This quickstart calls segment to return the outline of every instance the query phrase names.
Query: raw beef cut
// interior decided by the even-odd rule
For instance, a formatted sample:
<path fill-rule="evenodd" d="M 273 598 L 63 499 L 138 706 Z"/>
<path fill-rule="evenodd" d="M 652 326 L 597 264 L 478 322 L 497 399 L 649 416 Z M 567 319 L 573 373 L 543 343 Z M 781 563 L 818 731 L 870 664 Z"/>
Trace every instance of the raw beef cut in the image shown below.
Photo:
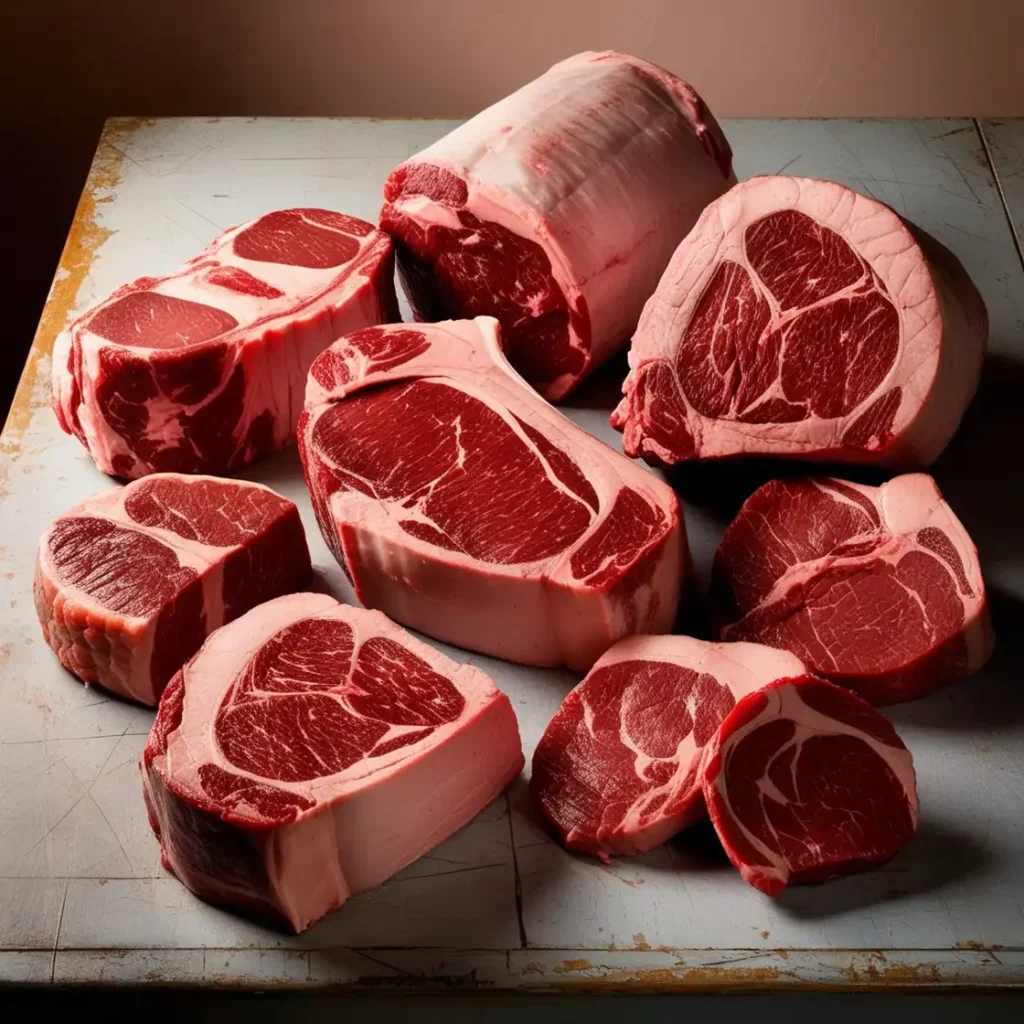
<path fill-rule="evenodd" d="M 588 373 L 626 342 L 672 253 L 706 206 L 734 183 L 729 145 L 699 96 L 689 85 L 653 64 L 621 53 L 582 53 L 560 63 L 398 167 L 387 180 L 380 226 L 395 238 L 401 277 L 418 320 L 494 315 L 501 321 L 508 357 L 525 378 L 551 400 L 563 398 Z"/>
<path fill-rule="evenodd" d="M 91 497 L 56 520 L 39 541 L 34 596 L 45 639 L 65 667 L 84 681 L 153 707 L 169 679 L 200 646 L 211 631 L 263 601 L 298 589 L 306 583 L 312 566 L 297 506 L 262 485 L 209 477 L 157 473 L 127 486 Z"/>
<path fill-rule="evenodd" d="M 754 644 L 713 644 L 683 636 L 635 636 L 622 641 L 609 650 L 565 700 L 549 724 L 534 754 L 530 787 L 534 800 L 570 850 L 592 853 L 606 862 L 611 855 L 639 854 L 651 850 L 705 814 L 700 771 L 705 747 L 738 699 L 779 679 L 805 674 L 805 668 L 793 654 Z"/>
<path fill-rule="evenodd" d="M 713 563 L 711 591 L 720 639 L 763 643 L 792 651 L 815 673 L 852 689 L 874 704 L 889 704 L 915 698 L 979 669 L 991 653 L 992 639 L 984 584 L 975 546 L 929 476 L 908 473 L 877 488 L 829 478 L 774 480 L 753 493 L 726 531 Z"/>
<path fill-rule="evenodd" d="M 361 327 L 399 319 L 393 285 L 393 255 L 389 239 L 369 223 L 329 210 L 299 208 L 277 211 L 219 235 L 204 252 L 167 277 L 144 277 L 120 288 L 74 321 L 55 344 L 52 380 L 53 407 L 63 429 L 79 438 L 104 473 L 132 479 L 157 471 L 197 473 L 221 472 L 246 465 L 291 443 L 301 408 L 306 375 L 313 358 L 340 336 Z"/>
<path fill-rule="evenodd" d="M 201 898 L 246 909 L 302 930 L 358 893 L 376 886 L 458 830 L 502 792 L 523 767 L 517 722 L 509 700 L 479 668 L 455 663 L 397 627 L 382 614 L 346 606 L 323 594 L 288 595 L 257 607 L 237 621 L 215 632 L 169 684 L 143 756 L 144 789 L 152 827 L 160 839 L 164 864 Z"/>
<path fill-rule="evenodd" d="M 788 883 L 814 883 L 875 866 L 892 858 L 912 837 L 918 824 L 918 801 L 912 757 L 887 719 L 856 695 L 810 675 L 781 681 L 741 699 L 729 714 L 708 747 L 702 784 L 710 815 L 727 854 L 746 882 L 770 896 L 777 896 Z"/>
<path fill-rule="evenodd" d="M 740 184 L 710 206 L 677 251 L 645 308 L 630 353 L 631 370 L 612 424 L 623 430 L 626 453 L 667 463 L 745 455 L 781 456 L 912 468 L 929 465 L 949 442 L 976 388 L 988 332 L 985 304 L 958 260 L 938 242 L 882 204 L 834 182 L 766 175 Z"/>
<path fill-rule="evenodd" d="M 365 606 L 379 608 L 406 625 L 452 644 L 528 664 L 559 665 L 585 671 L 616 639 L 635 632 L 665 633 L 672 625 L 678 604 L 686 543 L 678 502 L 668 485 L 574 425 L 529 388 L 503 357 L 497 320 L 482 318 L 429 325 L 370 328 L 341 339 L 313 363 L 299 432 L 299 448 L 320 529 Z"/>

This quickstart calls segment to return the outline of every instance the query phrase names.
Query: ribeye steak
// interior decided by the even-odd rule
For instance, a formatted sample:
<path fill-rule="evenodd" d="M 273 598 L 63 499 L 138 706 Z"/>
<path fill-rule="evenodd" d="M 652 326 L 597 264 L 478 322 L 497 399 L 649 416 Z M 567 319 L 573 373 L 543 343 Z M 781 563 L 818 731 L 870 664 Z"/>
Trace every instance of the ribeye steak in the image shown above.
<path fill-rule="evenodd" d="M 483 316 L 474 320 L 373 328 L 343 338 L 314 362 L 299 430 L 299 448 L 318 521 L 328 543 L 364 603 L 438 639 L 519 662 L 587 669 L 618 638 L 636 632 L 666 632 L 674 622 L 684 565 L 685 535 L 677 498 L 664 482 L 583 431 L 537 395 L 510 366 L 502 353 L 497 320 Z"/>
<path fill-rule="evenodd" d="M 300 208 L 277 211 L 219 235 L 204 252 L 167 277 L 144 277 L 124 286 L 77 318 L 56 342 L 52 380 L 53 407 L 64 430 L 79 437 L 103 472 L 132 479 L 155 471 L 217 473 L 248 464 L 293 442 L 307 371 L 314 357 L 344 333 L 398 318 L 393 281 L 393 256 L 389 239 L 369 223 L 329 210 Z"/>
<path fill-rule="evenodd" d="M 479 668 L 458 664 L 406 633 L 380 613 L 345 606 L 323 594 L 295 594 L 265 603 L 212 635 L 167 687 L 143 757 L 144 787 L 151 823 L 160 840 L 164 864 L 201 898 L 244 908 L 302 930 L 356 894 L 379 884 L 459 829 L 503 791 L 521 769 L 523 760 L 516 718 L 508 699 Z"/>
<path fill-rule="evenodd" d="M 810 675 L 778 682 L 742 698 L 723 723 L 708 748 L 703 778 L 704 793 L 713 823 L 730 859 L 748 883 L 770 896 L 778 895 L 788 883 L 821 882 L 888 861 L 911 839 L 918 825 L 918 801 L 912 756 L 885 717 L 853 693 Z"/>
<path fill-rule="evenodd" d="M 977 386 L 988 330 L 985 304 L 958 260 L 943 246 L 884 205 L 834 182 L 766 175 L 743 182 L 710 206 L 677 251 L 645 308 L 630 353 L 631 370 L 612 424 L 624 430 L 626 453 L 668 463 L 743 455 L 784 456 L 911 468 L 930 464 L 950 440 Z"/>
<path fill-rule="evenodd" d="M 534 754 L 530 787 L 534 800 L 569 849 L 595 854 L 606 862 L 610 856 L 646 853 L 705 814 L 701 770 L 706 746 L 738 699 L 777 680 L 805 673 L 805 668 L 793 654 L 751 643 L 713 644 L 683 636 L 637 636 L 624 639 L 604 654 L 584 680 L 567 696 L 549 724 Z"/>
<path fill-rule="evenodd" d="M 200 646 L 208 633 L 259 603 L 303 587 L 310 572 L 310 558 L 298 510 L 293 503 L 258 484 L 208 477 L 157 473 L 127 486 L 94 496 L 58 518 L 40 540 L 34 589 L 36 606 L 46 640 L 65 667 L 84 681 L 153 707 L 169 679 Z"/>
<path fill-rule="evenodd" d="M 974 544 L 928 475 L 901 475 L 878 488 L 829 478 L 774 480 L 751 495 L 725 533 L 713 563 L 711 591 L 720 639 L 760 642 L 792 651 L 815 673 L 853 689 L 874 704 L 889 704 L 918 697 L 980 668 L 990 654 L 992 641 L 984 583 Z"/>
<path fill-rule="evenodd" d="M 626 342 L 672 253 L 708 203 L 734 183 L 729 146 L 716 122 L 692 87 L 653 64 L 618 53 L 581 53 L 560 63 L 398 167 L 387 181 L 380 225 L 395 238 L 400 272 L 418 320 L 494 315 L 500 320 L 510 362 L 547 397 L 555 401 L 569 393 L 581 378 Z"/>

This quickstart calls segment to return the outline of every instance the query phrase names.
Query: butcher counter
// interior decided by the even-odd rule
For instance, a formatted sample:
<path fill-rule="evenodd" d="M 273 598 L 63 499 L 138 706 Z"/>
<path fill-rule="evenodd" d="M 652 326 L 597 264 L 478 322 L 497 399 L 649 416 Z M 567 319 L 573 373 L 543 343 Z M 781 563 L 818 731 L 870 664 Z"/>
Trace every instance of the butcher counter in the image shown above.
<path fill-rule="evenodd" d="M 997 988 L 1024 984 L 1024 500 L 1019 453 L 1024 372 L 1024 121 L 725 121 L 740 176 L 779 172 L 836 179 L 894 206 L 959 255 L 988 303 L 992 334 L 981 389 L 952 445 L 934 468 L 940 487 L 980 547 L 997 634 L 996 654 L 981 676 L 888 713 L 915 756 L 922 812 L 919 835 L 883 868 L 818 887 L 795 887 L 774 901 L 744 884 L 703 826 L 646 855 L 601 863 L 569 854 L 551 840 L 532 812 L 524 779 L 432 853 L 298 937 L 284 935 L 200 902 L 163 869 L 142 801 L 138 761 L 153 714 L 82 686 L 62 670 L 42 639 L 32 600 L 33 559 L 39 531 L 65 508 L 110 485 L 77 442 L 62 433 L 49 406 L 50 352 L 68 318 L 129 278 L 166 272 L 203 249 L 217 232 L 281 206 L 323 206 L 376 220 L 385 176 L 395 165 L 451 129 L 452 122 L 347 119 L 114 119 L 104 130 L 0 445 L 0 691 L 0 980 L 44 984 L 219 985 L 259 988 L 566 990 L 873 989 Z M 763 466 L 696 466 L 669 476 L 683 498 L 698 577 L 704 581 L 718 536 L 740 501 L 773 470 Z M 528 762 L 545 724 L 578 677 L 442 648 L 486 671 L 514 701 Z M 351 600 L 347 582 L 320 538 L 293 449 L 244 473 L 299 502 L 317 570 L 334 593 Z M 568 415 L 616 448 L 620 438 L 607 424 L 626 366 L 620 358 L 570 400 Z"/>

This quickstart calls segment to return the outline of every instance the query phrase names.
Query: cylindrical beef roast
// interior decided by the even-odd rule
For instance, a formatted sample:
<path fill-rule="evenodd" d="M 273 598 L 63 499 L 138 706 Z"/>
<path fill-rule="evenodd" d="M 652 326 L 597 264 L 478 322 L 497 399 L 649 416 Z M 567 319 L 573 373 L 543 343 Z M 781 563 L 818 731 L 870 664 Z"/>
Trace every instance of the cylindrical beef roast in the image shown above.
<path fill-rule="evenodd" d="M 585 53 L 566 59 L 398 167 L 387 181 L 380 226 L 395 239 L 400 271 L 417 318 L 427 320 L 493 315 L 500 321 L 509 361 L 548 399 L 560 400 L 589 372 L 625 343 L 674 250 L 706 207 L 734 182 L 729 144 L 699 96 L 689 85 L 653 64 L 618 52 Z"/>
<path fill-rule="evenodd" d="M 612 424 L 623 430 L 626 454 L 670 464 L 688 460 L 757 455 L 919 468 L 930 464 L 950 441 L 977 386 L 989 328 L 984 303 L 961 264 L 947 249 L 884 205 L 835 182 L 765 175 L 742 183 L 710 206 L 677 251 L 643 313 L 630 353 L 631 370 Z"/>

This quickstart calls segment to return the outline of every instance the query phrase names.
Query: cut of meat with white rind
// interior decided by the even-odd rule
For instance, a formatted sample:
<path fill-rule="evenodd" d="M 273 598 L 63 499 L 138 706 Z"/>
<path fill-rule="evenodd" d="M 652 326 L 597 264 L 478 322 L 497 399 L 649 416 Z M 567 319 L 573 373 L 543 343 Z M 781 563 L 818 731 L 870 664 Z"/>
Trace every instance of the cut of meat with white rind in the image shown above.
<path fill-rule="evenodd" d="M 931 476 L 909 473 L 876 487 L 828 478 L 778 479 L 766 484 L 750 497 L 725 532 L 713 564 L 711 593 L 719 638 L 757 642 L 793 651 L 816 674 L 853 689 L 873 704 L 889 704 L 918 697 L 981 668 L 991 653 L 992 637 L 984 582 L 975 545 L 938 490 Z"/>
<path fill-rule="evenodd" d="M 329 210 L 298 208 L 274 212 L 220 234 L 205 251 L 168 276 L 138 278 L 80 315 L 56 341 L 52 367 L 52 404 L 62 428 L 82 441 L 102 472 L 132 479 L 154 472 L 218 473 L 246 465 L 291 443 L 301 409 L 306 375 L 313 358 L 340 336 L 361 327 L 399 319 L 393 284 L 393 256 L 390 240 L 370 223 Z"/>
<path fill-rule="evenodd" d="M 588 373 L 626 343 L 670 256 L 707 205 L 734 183 L 729 144 L 701 99 L 689 85 L 651 63 L 618 52 L 585 53 L 568 58 L 399 166 L 387 181 L 380 225 L 396 240 L 399 269 L 417 319 L 427 320 L 492 315 L 500 320 L 509 359 L 528 381 L 552 401 L 564 397 Z"/>
<path fill-rule="evenodd" d="M 35 603 L 46 641 L 65 667 L 85 682 L 153 707 L 169 679 L 199 648 L 208 633 L 261 602 L 298 589 L 306 583 L 312 567 L 297 506 L 262 485 L 213 477 L 155 474 L 127 486 L 93 496 L 55 520 L 39 542 L 34 590 Z"/>
<path fill-rule="evenodd" d="M 313 363 L 299 435 L 300 453 L 320 528 L 363 604 L 440 640 L 526 664 L 559 665 L 585 671 L 617 639 L 638 632 L 661 633 L 671 629 L 677 609 L 687 545 L 677 497 L 664 482 L 580 429 L 536 394 L 509 365 L 502 353 L 497 320 L 482 317 L 475 320 L 373 328 L 343 338 Z"/>
<path fill-rule="evenodd" d="M 462 827 L 501 793 L 523 768 L 517 722 L 509 700 L 479 668 L 458 664 L 406 633 L 382 614 L 339 604 L 330 596 L 305 593 L 270 600 L 214 634 L 169 684 L 143 756 L 144 788 L 151 824 L 160 840 L 164 864 L 200 898 L 246 910 L 301 931 L 356 894 L 375 887 Z"/>
<path fill-rule="evenodd" d="M 989 329 L 985 303 L 958 260 L 938 242 L 882 204 L 835 182 L 765 175 L 739 184 L 710 206 L 677 251 L 643 313 L 630 352 L 630 372 L 611 423 L 623 431 L 626 454 L 666 463 L 737 456 L 778 456 L 912 468 L 928 466 L 949 442 L 977 386 Z"/>
<path fill-rule="evenodd" d="M 724 718 L 740 698 L 782 678 L 805 674 L 803 663 L 787 652 L 749 643 L 715 644 L 683 636 L 636 636 L 625 639 L 606 652 L 583 681 L 569 693 L 547 727 L 534 755 L 530 786 L 533 799 L 568 849 L 589 853 L 607 861 L 610 855 L 632 855 L 651 850 L 705 814 L 701 774 L 704 752 Z"/>
<path fill-rule="evenodd" d="M 886 718 L 853 693 L 809 675 L 779 682 L 743 698 L 729 714 L 709 746 L 703 774 L 704 793 L 714 826 L 728 855 L 747 883 L 774 897 L 789 884 L 822 882 L 889 861 L 912 837 L 918 825 L 918 800 L 912 756 Z"/>

